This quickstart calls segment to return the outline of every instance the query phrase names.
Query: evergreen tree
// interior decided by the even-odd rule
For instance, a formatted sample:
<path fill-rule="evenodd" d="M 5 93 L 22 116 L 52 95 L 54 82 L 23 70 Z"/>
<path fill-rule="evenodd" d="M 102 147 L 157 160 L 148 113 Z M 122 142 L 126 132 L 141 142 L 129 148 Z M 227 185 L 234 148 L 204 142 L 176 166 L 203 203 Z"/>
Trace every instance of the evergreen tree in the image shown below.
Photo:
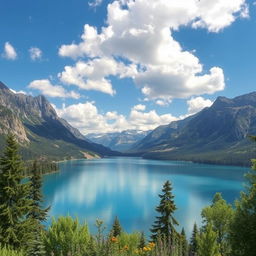
<path fill-rule="evenodd" d="M 192 235 L 190 240 L 189 251 L 189 255 L 192 256 L 196 256 L 198 252 L 198 241 L 197 243 L 198 229 L 196 223 L 195 223 L 193 228 Z"/>
<path fill-rule="evenodd" d="M 246 191 L 241 193 L 240 200 L 236 202 L 236 207 L 235 216 L 233 222 L 231 226 L 230 238 L 232 250 L 232 256 L 256 256 L 256 248 L 255 244 L 256 234 L 256 161 L 255 159 L 251 161 L 253 165 L 251 171 L 246 175 L 248 182 L 246 189 Z M 251 137 L 255 140 L 256 140 L 256 137 Z"/>
<path fill-rule="evenodd" d="M 43 210 L 41 205 L 43 202 L 43 196 L 41 191 L 42 183 L 42 176 L 40 172 L 37 168 L 37 163 L 38 162 L 34 161 L 32 173 L 32 175 L 30 179 L 30 196 L 29 196 L 32 202 L 32 206 L 29 215 L 33 220 L 37 220 L 39 225 L 40 224 L 47 219 L 47 214 L 49 210 L 50 207 L 44 209 Z M 43 226 L 41 225 L 40 225 L 41 227 Z"/>
<path fill-rule="evenodd" d="M 174 197 L 172 193 L 172 189 L 170 181 L 166 181 L 164 185 L 162 191 L 164 193 L 159 195 L 160 199 L 160 204 L 156 207 L 156 211 L 161 215 L 157 216 L 152 228 L 151 229 L 152 234 L 151 237 L 152 240 L 155 241 L 160 238 L 161 239 L 165 239 L 171 243 L 172 246 L 174 242 L 177 235 L 177 231 L 176 231 L 174 226 L 179 224 L 173 216 L 173 214 L 177 208 L 174 202 Z"/>
<path fill-rule="evenodd" d="M 42 209 L 41 205 L 43 201 L 43 197 L 41 192 L 42 182 L 42 176 L 40 172 L 37 167 L 38 167 L 37 163 L 35 160 L 33 164 L 32 175 L 30 179 L 30 198 L 32 202 L 32 206 L 28 216 L 29 216 L 32 222 L 33 231 L 32 229 L 33 237 L 33 239 L 30 245 L 29 251 L 29 255 L 32 256 L 38 256 L 43 255 L 45 254 L 44 245 L 42 240 L 41 235 L 43 228 L 42 222 L 46 220 L 49 209 L 50 208 Z"/>
<path fill-rule="evenodd" d="M 144 248 L 146 245 L 146 241 L 144 232 L 142 232 L 140 238 L 139 244 L 138 248 Z"/>
<path fill-rule="evenodd" d="M 28 217 L 28 214 L 31 207 L 31 200 L 27 197 L 29 197 L 29 183 L 22 183 L 23 175 L 22 176 L 23 170 L 22 162 L 18 153 L 18 145 L 15 140 L 14 136 L 10 134 L 7 137 L 6 143 L 7 145 L 4 151 L 3 155 L 0 159 L 0 243 L 4 245 L 9 245 L 15 249 L 19 249 L 26 246 L 30 239 L 30 231 L 31 223 Z"/>
<path fill-rule="evenodd" d="M 183 256 L 188 256 L 188 243 L 187 241 L 185 231 L 183 227 L 182 229 L 180 239 L 180 243 L 181 251 L 180 255 Z"/>
<path fill-rule="evenodd" d="M 112 227 L 111 234 L 112 236 L 116 237 L 120 235 L 122 231 L 122 229 L 121 225 L 117 216 L 116 216 Z"/>
<path fill-rule="evenodd" d="M 219 256 L 219 247 L 217 241 L 217 234 L 213 229 L 212 224 L 208 224 L 205 228 L 206 229 L 202 232 L 200 234 L 197 238 L 198 242 L 198 256 Z"/>
<path fill-rule="evenodd" d="M 227 204 L 227 202 L 222 198 L 221 193 L 216 193 L 213 199 L 212 204 L 212 205 L 204 208 L 201 213 L 205 226 L 209 224 L 210 222 L 213 226 L 213 230 L 217 233 L 218 237 L 217 236 L 217 241 L 220 247 L 220 254 L 223 256 L 228 255 L 230 252 L 230 245 L 228 241 L 228 237 L 231 223 L 234 215 L 234 211 L 232 207 L 232 205 Z"/>

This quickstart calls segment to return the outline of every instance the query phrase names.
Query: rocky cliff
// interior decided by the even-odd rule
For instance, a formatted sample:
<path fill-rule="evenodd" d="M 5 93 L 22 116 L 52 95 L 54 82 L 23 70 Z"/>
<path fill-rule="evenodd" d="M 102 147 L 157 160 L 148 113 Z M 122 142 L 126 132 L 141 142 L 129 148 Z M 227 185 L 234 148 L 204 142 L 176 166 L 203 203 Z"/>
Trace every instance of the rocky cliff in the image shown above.
<path fill-rule="evenodd" d="M 105 147 L 85 139 L 85 137 L 76 129 L 69 124 L 66 120 L 59 118 L 55 110 L 45 97 L 41 95 L 36 97 L 29 96 L 24 94 L 16 93 L 12 92 L 7 86 L 0 82 L 0 116 L 1 120 L 0 125 L 0 148 L 4 147 L 4 135 L 10 132 L 15 134 L 22 148 L 22 153 L 25 158 L 32 158 L 37 156 L 50 158 L 53 159 L 76 158 L 80 158 L 84 157 L 84 152 L 88 152 L 102 156 L 107 155 L 116 155 L 117 153 Z"/>

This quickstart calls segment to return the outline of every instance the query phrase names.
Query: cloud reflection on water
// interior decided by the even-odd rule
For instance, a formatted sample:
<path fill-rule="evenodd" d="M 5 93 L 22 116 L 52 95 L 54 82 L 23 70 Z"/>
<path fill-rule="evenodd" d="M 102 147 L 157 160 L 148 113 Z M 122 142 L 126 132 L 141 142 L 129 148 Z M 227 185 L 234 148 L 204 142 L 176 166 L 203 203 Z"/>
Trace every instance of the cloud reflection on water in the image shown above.
<path fill-rule="evenodd" d="M 118 216 L 121 222 L 127 231 L 140 230 L 147 232 L 154 220 L 155 213 L 155 206 L 159 203 L 158 195 L 164 182 L 168 179 L 172 181 L 174 189 L 175 199 L 178 209 L 176 213 L 176 217 L 181 224 L 190 232 L 195 221 L 200 222 L 200 216 L 201 208 L 211 201 L 213 194 L 218 191 L 221 191 L 230 198 L 235 198 L 242 186 L 241 179 L 244 169 L 238 174 L 236 169 L 232 167 L 225 167 L 220 171 L 221 167 L 215 166 L 209 170 L 208 166 L 198 166 L 192 163 L 183 163 L 155 161 L 135 158 L 115 158 L 87 161 L 71 161 L 61 164 L 61 173 L 56 176 L 52 175 L 46 177 L 44 186 L 47 202 L 51 204 L 50 216 L 68 215 L 77 216 L 81 221 L 86 220 L 93 228 L 93 224 L 97 218 L 103 219 L 107 227 L 111 226 L 114 217 Z M 232 171 L 236 170 L 235 178 L 227 181 Z"/>

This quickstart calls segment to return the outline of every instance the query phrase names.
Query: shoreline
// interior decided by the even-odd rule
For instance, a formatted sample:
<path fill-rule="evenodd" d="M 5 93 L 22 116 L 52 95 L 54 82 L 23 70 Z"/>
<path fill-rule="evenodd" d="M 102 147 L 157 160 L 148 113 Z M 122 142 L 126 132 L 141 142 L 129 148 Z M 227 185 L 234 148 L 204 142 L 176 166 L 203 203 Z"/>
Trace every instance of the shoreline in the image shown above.
<path fill-rule="evenodd" d="M 59 163 L 65 162 L 67 161 L 82 160 L 86 160 L 101 159 L 105 157 L 101 157 L 98 155 L 94 154 L 94 156 L 86 152 L 82 152 L 80 153 L 84 154 L 84 158 L 74 158 L 62 160 L 54 161 L 53 162 L 58 164 Z"/>
<path fill-rule="evenodd" d="M 228 166 L 244 168 L 251 168 L 251 165 L 240 165 L 220 163 L 216 163 L 204 161 L 205 162 L 199 161 L 190 160 L 174 159 L 164 159 L 150 158 L 146 158 L 142 156 L 131 156 L 125 155 L 123 156 L 108 156 L 108 158 L 117 158 L 121 157 L 128 158 L 140 158 L 146 160 L 163 161 L 164 161 L 183 162 L 188 163 L 198 164 L 216 166 Z M 89 159 L 83 158 L 71 159 L 56 161 L 56 163 L 67 162 L 67 161 L 80 160 L 85 160 L 102 159 L 106 157 L 100 157 L 98 158 L 93 158 Z"/>

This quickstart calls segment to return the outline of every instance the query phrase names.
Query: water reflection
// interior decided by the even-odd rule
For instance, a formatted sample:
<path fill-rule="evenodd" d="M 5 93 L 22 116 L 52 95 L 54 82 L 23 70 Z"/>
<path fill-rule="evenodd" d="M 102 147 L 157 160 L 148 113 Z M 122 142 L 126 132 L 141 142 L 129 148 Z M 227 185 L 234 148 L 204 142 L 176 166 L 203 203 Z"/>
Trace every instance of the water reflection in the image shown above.
<path fill-rule="evenodd" d="M 80 160 L 61 163 L 61 172 L 56 174 L 49 175 L 44 178 L 44 192 L 46 199 L 46 205 L 51 204 L 50 216 L 69 215 L 77 217 L 82 221 L 86 220 L 93 231 L 96 218 L 103 219 L 106 225 L 110 227 L 115 216 L 118 216 L 123 226 L 127 231 L 142 230 L 147 233 L 154 220 L 155 212 L 155 206 L 159 203 L 158 195 L 164 182 L 168 179 L 173 183 L 175 199 L 178 209 L 176 213 L 176 217 L 189 233 L 195 221 L 200 222 L 200 209 L 210 202 L 215 192 L 220 191 L 229 202 L 232 202 L 238 195 L 242 188 L 243 174 L 249 169 L 235 167 L 202 165 L 185 162 L 157 161 L 140 159 L 141 158 L 111 158 L 111 159 L 89 160 Z"/>

